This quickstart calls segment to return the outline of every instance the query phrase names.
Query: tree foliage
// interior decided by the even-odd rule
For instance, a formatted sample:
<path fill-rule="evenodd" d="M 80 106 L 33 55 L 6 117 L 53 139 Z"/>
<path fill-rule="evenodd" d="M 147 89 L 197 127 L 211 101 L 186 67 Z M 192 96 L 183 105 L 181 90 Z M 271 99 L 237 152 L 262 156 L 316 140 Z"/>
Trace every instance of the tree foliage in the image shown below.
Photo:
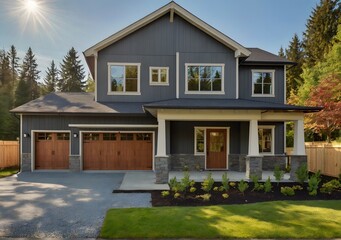
<path fill-rule="evenodd" d="M 65 92 L 81 92 L 84 90 L 85 84 L 84 78 L 85 76 L 84 69 L 78 56 L 76 50 L 72 47 L 64 58 L 61 64 L 60 69 L 60 79 L 58 85 L 60 91 Z"/>
<path fill-rule="evenodd" d="M 85 91 L 88 92 L 94 92 L 95 90 L 95 83 L 90 74 L 88 74 L 88 77 L 86 81 L 86 87 Z"/>
<path fill-rule="evenodd" d="M 44 84 L 42 90 L 42 91 L 44 95 L 56 91 L 57 85 L 59 80 L 58 75 L 58 70 L 53 60 L 52 61 L 50 67 L 47 68 L 46 75 L 44 79 Z"/>

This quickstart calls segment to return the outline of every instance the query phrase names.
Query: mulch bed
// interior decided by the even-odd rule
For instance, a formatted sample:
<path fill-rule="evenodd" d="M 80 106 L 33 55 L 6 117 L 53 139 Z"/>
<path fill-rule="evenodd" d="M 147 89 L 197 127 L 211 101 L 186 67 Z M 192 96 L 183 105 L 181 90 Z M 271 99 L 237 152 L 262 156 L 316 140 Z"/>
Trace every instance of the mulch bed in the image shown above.
<path fill-rule="evenodd" d="M 211 197 L 209 201 L 204 201 L 195 197 L 198 195 L 205 194 L 205 193 L 201 188 L 201 184 L 196 182 L 195 186 L 197 190 L 195 193 L 186 193 L 185 197 L 174 198 L 174 193 L 170 191 L 170 195 L 166 197 L 162 197 L 161 192 L 163 191 L 151 191 L 152 201 L 152 206 L 198 206 L 217 205 L 240 204 L 245 204 L 252 203 L 269 201 L 290 200 L 341 200 L 341 191 L 336 191 L 329 194 L 322 193 L 318 192 L 317 196 L 309 196 L 307 189 L 308 183 L 302 184 L 303 190 L 296 190 L 294 196 L 287 196 L 283 195 L 280 191 L 281 187 L 299 185 L 298 183 L 279 183 L 277 186 L 277 183 L 272 183 L 272 191 L 268 193 L 264 193 L 264 191 L 252 191 L 253 187 L 253 183 L 249 182 L 249 188 L 244 192 L 244 196 L 237 188 L 237 186 L 233 188 L 231 186 L 228 192 L 229 197 L 225 200 L 222 196 L 222 192 L 212 190 L 210 193 Z M 330 180 L 330 178 L 326 177 L 321 181 L 320 186 L 324 183 Z M 213 186 L 221 186 L 221 183 L 216 182 Z"/>

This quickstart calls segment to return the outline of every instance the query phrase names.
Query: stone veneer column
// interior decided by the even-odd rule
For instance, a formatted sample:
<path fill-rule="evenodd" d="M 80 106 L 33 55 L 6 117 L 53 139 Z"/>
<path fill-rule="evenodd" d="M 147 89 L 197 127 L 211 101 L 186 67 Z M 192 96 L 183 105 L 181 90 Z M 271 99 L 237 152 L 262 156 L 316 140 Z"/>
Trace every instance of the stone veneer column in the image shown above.
<path fill-rule="evenodd" d="M 79 172 L 81 170 L 81 166 L 80 161 L 81 163 L 80 156 L 78 155 L 72 155 L 70 156 L 69 157 L 69 169 L 74 172 Z"/>
<path fill-rule="evenodd" d="M 156 179 L 155 183 L 160 184 L 168 183 L 169 177 L 169 157 L 165 156 L 160 157 L 156 156 L 155 159 L 155 171 Z"/>
<path fill-rule="evenodd" d="M 290 180 L 295 181 L 297 181 L 296 172 L 298 168 L 304 164 L 307 164 L 307 156 L 305 155 L 290 155 L 291 159 L 290 168 L 291 166 L 290 175 Z"/>
<path fill-rule="evenodd" d="M 32 171 L 31 166 L 32 161 L 31 157 L 31 153 L 22 153 L 21 160 L 21 172 L 28 172 Z"/>
<path fill-rule="evenodd" d="M 252 176 L 258 176 L 259 179 L 262 179 L 262 156 L 247 156 L 246 159 L 246 177 L 247 179 L 251 179 Z"/>

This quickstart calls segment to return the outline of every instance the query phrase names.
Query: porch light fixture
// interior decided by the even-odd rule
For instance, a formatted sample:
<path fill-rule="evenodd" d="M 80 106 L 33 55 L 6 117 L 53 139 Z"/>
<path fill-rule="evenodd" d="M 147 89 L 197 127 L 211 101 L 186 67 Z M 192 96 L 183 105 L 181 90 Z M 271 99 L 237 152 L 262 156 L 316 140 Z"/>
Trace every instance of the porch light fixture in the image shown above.
<path fill-rule="evenodd" d="M 23 136 L 25 138 L 29 138 L 30 136 L 30 134 L 28 133 L 24 133 Z"/>
<path fill-rule="evenodd" d="M 76 138 L 78 137 L 78 133 L 73 133 L 73 137 Z"/>

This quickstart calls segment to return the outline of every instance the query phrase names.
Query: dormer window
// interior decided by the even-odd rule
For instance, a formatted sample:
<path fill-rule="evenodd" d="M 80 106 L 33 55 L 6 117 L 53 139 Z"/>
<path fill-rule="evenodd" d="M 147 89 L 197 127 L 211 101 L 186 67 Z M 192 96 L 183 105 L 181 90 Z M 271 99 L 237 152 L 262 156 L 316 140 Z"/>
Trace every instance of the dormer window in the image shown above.
<path fill-rule="evenodd" d="M 274 97 L 274 83 L 275 71 L 273 70 L 252 70 L 252 96 L 255 97 Z"/>
<path fill-rule="evenodd" d="M 136 95 L 140 94 L 140 63 L 108 63 L 108 73 L 109 77 L 108 82 L 108 94 L 117 95 Z"/>

